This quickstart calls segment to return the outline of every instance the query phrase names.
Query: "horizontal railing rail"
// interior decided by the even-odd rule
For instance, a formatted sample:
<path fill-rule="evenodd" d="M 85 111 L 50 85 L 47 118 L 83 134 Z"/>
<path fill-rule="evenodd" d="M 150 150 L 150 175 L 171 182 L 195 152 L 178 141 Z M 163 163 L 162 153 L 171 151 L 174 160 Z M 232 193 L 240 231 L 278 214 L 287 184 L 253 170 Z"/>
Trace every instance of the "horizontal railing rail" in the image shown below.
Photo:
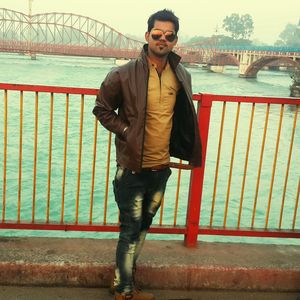
<path fill-rule="evenodd" d="M 193 96 L 197 109 L 200 133 L 203 146 L 202 167 L 193 169 L 187 162 L 171 161 L 172 172 L 160 211 L 151 229 L 151 233 L 172 234 L 184 234 L 186 246 L 196 245 L 199 234 L 241 236 L 300 238 L 299 202 L 300 184 L 300 136 L 299 111 L 300 99 L 197 94 Z M 99 125 L 91 113 L 98 89 L 12 84 L 0 83 L 0 114 L 4 120 L 0 123 L 0 171 L 3 175 L 0 186 L 2 196 L 0 229 L 13 229 L 118 232 L 118 212 L 114 200 L 111 184 L 114 175 L 115 153 L 112 134 Z"/>

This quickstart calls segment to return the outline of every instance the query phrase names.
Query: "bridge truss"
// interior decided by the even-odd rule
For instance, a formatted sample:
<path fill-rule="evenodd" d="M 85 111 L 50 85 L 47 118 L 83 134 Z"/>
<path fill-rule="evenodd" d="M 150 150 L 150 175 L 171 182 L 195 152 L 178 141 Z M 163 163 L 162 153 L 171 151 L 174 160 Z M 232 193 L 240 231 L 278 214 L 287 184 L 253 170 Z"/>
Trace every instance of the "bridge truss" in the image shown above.
<path fill-rule="evenodd" d="M 10 52 L 27 52 L 53 54 L 100 56 L 109 57 L 134 57 L 140 50 L 143 44 L 142 42 L 129 38 L 105 24 L 93 19 L 76 14 L 62 13 L 54 13 L 38 14 L 30 16 L 19 12 L 2 8 L 0 11 L 0 38 L 1 48 Z"/>
<path fill-rule="evenodd" d="M 42 14 L 29 15 L 19 12 L 3 8 L 0 8 L 0 52 L 6 52 L 27 53 L 34 55 L 38 53 L 45 54 L 101 57 L 130 59 L 138 56 L 142 47 L 143 42 L 128 37 L 109 26 L 94 19 L 76 14 L 55 12 Z M 177 46 L 175 50 L 182 58 L 182 62 L 190 63 L 203 64 L 210 66 L 217 66 L 234 65 L 239 66 L 239 72 L 244 76 L 255 77 L 258 70 L 271 61 L 275 61 L 282 57 L 285 58 L 285 63 L 293 64 L 298 68 L 300 52 L 294 53 L 280 53 L 273 51 L 269 51 L 265 53 L 261 53 L 261 51 L 249 51 L 244 49 L 232 50 L 223 50 L 217 46 L 217 37 L 209 38 L 202 44 L 197 43 L 188 47 Z"/>

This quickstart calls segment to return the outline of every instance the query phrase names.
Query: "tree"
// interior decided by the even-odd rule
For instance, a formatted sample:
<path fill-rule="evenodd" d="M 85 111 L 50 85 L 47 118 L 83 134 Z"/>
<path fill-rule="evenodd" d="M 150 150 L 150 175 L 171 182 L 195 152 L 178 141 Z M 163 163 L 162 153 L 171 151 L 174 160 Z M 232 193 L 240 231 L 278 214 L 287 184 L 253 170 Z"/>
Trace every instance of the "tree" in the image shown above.
<path fill-rule="evenodd" d="M 185 44 L 192 46 L 193 44 L 206 45 L 215 45 L 216 43 L 214 38 L 213 40 L 213 37 L 196 36 L 190 38 Z"/>
<path fill-rule="evenodd" d="M 300 45 L 300 19 L 299 22 L 298 27 L 296 24 L 292 24 L 290 23 L 286 25 L 285 29 L 281 32 L 279 36 L 280 40 L 277 40 L 275 44 L 278 45 L 286 46 L 291 47 L 299 47 Z"/>
<path fill-rule="evenodd" d="M 217 41 L 217 46 L 251 46 L 252 44 L 252 42 L 250 40 L 241 38 L 242 39 L 235 39 L 231 37 L 224 35 L 220 35 L 216 36 L 218 43 Z"/>
<path fill-rule="evenodd" d="M 220 46 L 251 46 L 252 44 L 251 40 L 245 39 L 234 39 L 231 37 L 224 35 L 213 35 L 210 37 L 196 36 L 192 38 L 185 43 L 185 45 L 189 46 L 208 47 L 214 48 Z"/>
<path fill-rule="evenodd" d="M 223 26 L 224 30 L 231 33 L 232 38 L 237 39 L 241 38 L 244 39 L 249 39 L 249 38 L 253 32 L 254 28 L 252 17 L 248 14 L 242 15 L 236 14 L 238 13 L 234 13 L 229 16 L 225 16 L 227 17 L 223 20 Z"/>
<path fill-rule="evenodd" d="M 300 67 L 296 67 L 294 73 L 289 76 L 293 79 L 293 83 L 290 87 L 290 95 L 291 97 L 295 97 L 299 98 L 300 96 Z"/>

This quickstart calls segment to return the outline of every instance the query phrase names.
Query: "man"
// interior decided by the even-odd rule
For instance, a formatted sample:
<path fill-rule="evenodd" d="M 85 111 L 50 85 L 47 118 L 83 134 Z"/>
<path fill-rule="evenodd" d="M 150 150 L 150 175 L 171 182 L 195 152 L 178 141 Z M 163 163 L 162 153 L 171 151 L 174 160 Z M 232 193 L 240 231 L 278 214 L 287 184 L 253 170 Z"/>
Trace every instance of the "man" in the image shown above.
<path fill-rule="evenodd" d="M 178 40 L 177 33 L 179 29 L 178 19 L 172 11 L 164 9 L 151 15 L 148 21 L 148 30 L 145 35 L 146 42 L 140 56 L 123 66 L 113 69 L 107 76 L 101 86 L 93 112 L 104 127 L 115 134 L 117 169 L 113 183 L 115 198 L 120 211 L 120 234 L 116 252 L 116 265 L 114 287 L 116 300 L 154 300 L 154 295 L 139 291 L 134 285 L 133 279 L 137 260 L 147 232 L 160 205 L 171 171 L 169 167 L 170 155 L 185 160 L 194 166 L 201 166 L 201 147 L 197 119 L 192 100 L 191 79 L 190 75 L 179 62 L 180 57 L 172 51 Z"/>

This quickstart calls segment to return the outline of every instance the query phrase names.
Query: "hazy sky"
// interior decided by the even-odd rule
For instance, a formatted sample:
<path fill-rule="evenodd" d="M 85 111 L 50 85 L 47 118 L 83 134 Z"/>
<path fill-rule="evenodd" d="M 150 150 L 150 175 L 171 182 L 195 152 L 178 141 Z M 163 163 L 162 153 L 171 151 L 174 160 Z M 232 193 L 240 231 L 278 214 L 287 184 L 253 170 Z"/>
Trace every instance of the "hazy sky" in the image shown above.
<path fill-rule="evenodd" d="M 63 0 L 33 0 L 33 13 L 54 12 L 67 12 L 79 14 L 93 18 L 110 26 L 124 34 L 132 34 L 136 36 L 142 37 L 147 28 L 146 23 L 149 16 L 154 12 L 164 8 L 168 8 L 173 10 L 180 20 L 180 33 L 182 37 L 187 36 L 191 37 L 195 35 L 209 36 L 215 32 L 216 27 L 220 28 L 218 33 L 222 33 L 222 23 L 224 18 L 232 13 L 244 14 L 248 13 L 252 16 L 254 23 L 254 33 L 252 38 L 259 39 L 267 43 L 273 43 L 277 40 L 279 35 L 284 29 L 287 23 L 297 24 L 300 17 L 300 0 L 209 0 L 205 1 L 199 0 L 159 0 Z M 28 13 L 28 0 L 0 0 L 0 7 Z"/>

